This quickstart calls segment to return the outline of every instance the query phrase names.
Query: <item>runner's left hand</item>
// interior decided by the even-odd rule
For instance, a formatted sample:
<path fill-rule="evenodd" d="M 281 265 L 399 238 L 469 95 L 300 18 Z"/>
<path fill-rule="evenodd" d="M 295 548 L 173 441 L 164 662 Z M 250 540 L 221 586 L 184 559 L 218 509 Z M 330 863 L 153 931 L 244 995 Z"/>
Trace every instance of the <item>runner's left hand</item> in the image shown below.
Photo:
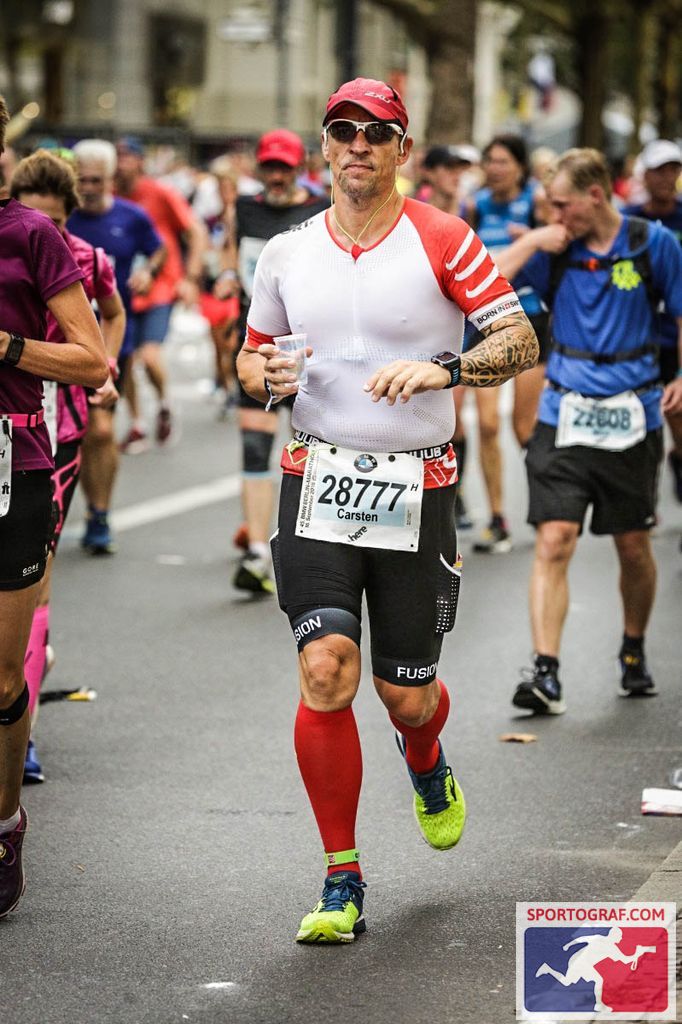
<path fill-rule="evenodd" d="M 119 397 L 119 393 L 110 374 L 105 384 L 101 387 L 95 390 L 94 394 L 88 396 L 88 400 L 89 404 L 100 408 L 110 409 L 115 405 Z"/>
<path fill-rule="evenodd" d="M 420 394 L 430 390 L 441 390 L 450 382 L 450 375 L 447 370 L 429 361 L 416 361 L 398 360 L 377 371 L 364 385 L 364 391 L 371 393 L 372 401 L 376 402 L 385 397 L 389 405 L 394 405 L 398 398 L 405 403 L 415 394 Z"/>

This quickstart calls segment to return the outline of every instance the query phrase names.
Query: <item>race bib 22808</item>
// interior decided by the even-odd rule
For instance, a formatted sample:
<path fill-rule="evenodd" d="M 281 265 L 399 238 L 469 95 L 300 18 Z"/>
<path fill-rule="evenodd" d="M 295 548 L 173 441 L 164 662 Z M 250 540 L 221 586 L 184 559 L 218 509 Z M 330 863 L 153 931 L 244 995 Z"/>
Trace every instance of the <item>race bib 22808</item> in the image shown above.
<path fill-rule="evenodd" d="M 601 399 L 585 397 L 573 391 L 563 395 L 560 403 L 559 420 L 556 437 L 556 447 L 584 446 L 616 452 L 629 449 L 642 440 L 646 434 L 646 418 L 643 405 L 637 395 L 632 390 L 617 395 Z"/>

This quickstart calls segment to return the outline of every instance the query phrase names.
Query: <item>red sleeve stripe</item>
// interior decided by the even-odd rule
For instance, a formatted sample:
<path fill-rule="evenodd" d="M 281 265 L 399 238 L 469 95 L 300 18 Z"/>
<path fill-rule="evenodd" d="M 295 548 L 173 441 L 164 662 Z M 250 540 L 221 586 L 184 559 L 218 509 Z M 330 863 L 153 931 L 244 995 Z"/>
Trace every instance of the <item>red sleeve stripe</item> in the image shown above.
<path fill-rule="evenodd" d="M 253 348 L 257 348 L 264 344 L 272 344 L 274 341 L 274 336 L 262 333 L 247 325 L 247 331 L 246 344 Z"/>

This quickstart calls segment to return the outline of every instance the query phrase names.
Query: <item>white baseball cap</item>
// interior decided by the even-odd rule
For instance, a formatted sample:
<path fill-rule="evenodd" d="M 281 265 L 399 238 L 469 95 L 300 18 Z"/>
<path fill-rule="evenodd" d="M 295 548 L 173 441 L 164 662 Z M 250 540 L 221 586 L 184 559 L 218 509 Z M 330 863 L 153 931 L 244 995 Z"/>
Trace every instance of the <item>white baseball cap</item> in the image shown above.
<path fill-rule="evenodd" d="M 659 168 L 669 163 L 675 163 L 682 164 L 682 149 L 675 143 L 671 141 L 662 139 L 658 139 L 651 142 L 645 147 L 640 156 L 641 164 L 644 170 L 651 170 Z"/>

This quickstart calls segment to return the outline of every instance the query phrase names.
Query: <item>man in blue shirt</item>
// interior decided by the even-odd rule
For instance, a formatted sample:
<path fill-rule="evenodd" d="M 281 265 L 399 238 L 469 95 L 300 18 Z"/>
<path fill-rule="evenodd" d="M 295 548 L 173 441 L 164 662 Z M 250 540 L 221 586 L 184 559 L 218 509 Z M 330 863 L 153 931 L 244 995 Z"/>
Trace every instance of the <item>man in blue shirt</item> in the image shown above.
<path fill-rule="evenodd" d="M 626 207 L 624 213 L 659 222 L 672 231 L 682 246 L 682 197 L 677 192 L 677 182 L 682 172 L 682 151 L 676 143 L 661 138 L 648 143 L 639 158 L 644 172 L 644 184 L 649 196 L 646 202 Z M 653 338 L 660 346 L 660 369 L 663 382 L 668 383 L 681 373 L 682 360 L 678 345 L 677 323 L 673 317 L 664 311 L 658 314 L 655 321 Z M 682 502 L 682 416 L 668 413 L 666 419 L 673 438 L 673 448 L 667 457 L 673 473 L 675 492 L 678 501 Z"/>
<path fill-rule="evenodd" d="M 103 248 L 114 267 L 117 285 L 127 313 L 126 333 L 118 360 L 120 373 L 117 385 L 120 391 L 133 346 L 132 295 L 148 292 L 165 259 L 165 249 L 148 215 L 139 206 L 113 196 L 113 178 L 117 161 L 115 147 L 106 140 L 89 139 L 78 142 L 74 148 L 82 207 L 71 214 L 67 223 L 68 230 L 96 247 Z M 118 464 L 118 453 L 114 433 L 113 410 L 91 407 L 88 430 L 84 440 L 81 481 L 88 503 L 88 517 L 82 546 L 94 554 L 112 553 L 115 549 L 108 521 L 108 515 Z M 144 265 L 133 268 L 137 256 Z"/>
<path fill-rule="evenodd" d="M 567 573 L 588 506 L 592 505 L 591 532 L 613 536 L 621 568 L 620 584 L 624 616 L 624 633 L 620 654 L 622 695 L 649 696 L 656 692 L 644 655 L 644 635 L 655 596 L 656 569 L 648 533 L 655 520 L 657 474 L 662 452 L 662 414 L 682 414 L 682 378 L 675 379 L 661 390 L 656 346 L 651 342 L 656 290 L 676 322 L 682 344 L 682 252 L 674 236 L 659 224 L 632 223 L 611 205 L 611 183 L 604 156 L 593 149 L 573 149 L 560 157 L 547 192 L 556 223 L 526 233 L 496 260 L 503 275 L 531 283 L 553 312 L 553 340 L 535 432 L 529 444 L 526 463 L 530 490 L 529 521 L 538 528 L 529 602 L 536 661 L 514 693 L 513 705 L 534 713 L 559 714 L 565 710 L 558 676 L 561 635 L 568 608 Z"/>

